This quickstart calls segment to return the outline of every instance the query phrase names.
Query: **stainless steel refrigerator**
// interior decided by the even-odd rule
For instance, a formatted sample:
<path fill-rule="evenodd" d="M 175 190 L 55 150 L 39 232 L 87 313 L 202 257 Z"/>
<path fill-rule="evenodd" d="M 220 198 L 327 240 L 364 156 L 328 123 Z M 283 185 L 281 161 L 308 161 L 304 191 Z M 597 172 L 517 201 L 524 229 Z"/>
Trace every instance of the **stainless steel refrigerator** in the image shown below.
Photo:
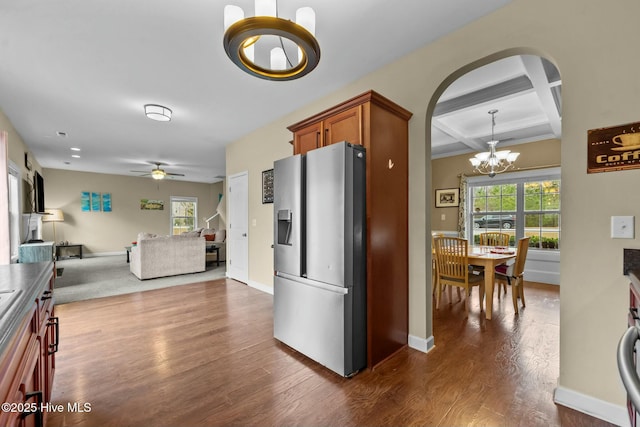
<path fill-rule="evenodd" d="M 363 147 L 343 142 L 310 151 L 305 155 L 297 155 L 274 162 L 274 334 L 275 338 L 343 376 L 351 376 L 366 366 L 366 192 L 365 151 Z"/>

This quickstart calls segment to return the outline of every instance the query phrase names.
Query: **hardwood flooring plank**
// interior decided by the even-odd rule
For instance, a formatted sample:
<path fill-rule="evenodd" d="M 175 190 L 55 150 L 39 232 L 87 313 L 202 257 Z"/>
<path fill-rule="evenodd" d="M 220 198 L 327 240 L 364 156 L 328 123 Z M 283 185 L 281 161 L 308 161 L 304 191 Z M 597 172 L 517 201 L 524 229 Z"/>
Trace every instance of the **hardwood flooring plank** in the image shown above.
<path fill-rule="evenodd" d="M 521 426 L 610 426 L 603 421 L 554 404 L 552 398 L 559 370 L 559 296 L 557 287 L 525 283 L 526 307 L 515 317 L 510 296 L 494 300 L 493 320 L 488 321 L 478 308 L 477 295 L 472 296 L 471 314 L 465 317 L 464 301 L 449 303 L 445 295 L 440 310 L 434 310 L 434 334 L 437 345 L 427 355 L 405 347 L 374 370 L 366 370 L 347 380 L 273 339 L 272 296 L 230 280 L 219 280 L 61 305 L 56 307 L 60 322 L 60 348 L 57 358 L 52 403 L 65 405 L 70 402 L 91 403 L 91 412 L 48 413 L 47 426 L 275 426 Z"/>

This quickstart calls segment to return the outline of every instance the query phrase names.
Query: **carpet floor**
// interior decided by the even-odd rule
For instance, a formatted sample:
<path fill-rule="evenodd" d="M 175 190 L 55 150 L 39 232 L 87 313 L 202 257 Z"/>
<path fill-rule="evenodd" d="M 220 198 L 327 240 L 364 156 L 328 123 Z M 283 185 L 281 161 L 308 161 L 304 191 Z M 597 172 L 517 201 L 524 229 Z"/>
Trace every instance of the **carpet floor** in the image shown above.
<path fill-rule="evenodd" d="M 152 279 L 140 280 L 131 272 L 124 256 L 104 256 L 79 259 L 75 258 L 61 260 L 56 262 L 57 269 L 62 269 L 62 275 L 55 280 L 55 299 L 57 305 L 83 300 L 130 293 L 181 285 L 224 278 L 226 274 L 226 267 L 224 263 L 217 268 L 215 264 L 208 264 L 205 272 Z"/>

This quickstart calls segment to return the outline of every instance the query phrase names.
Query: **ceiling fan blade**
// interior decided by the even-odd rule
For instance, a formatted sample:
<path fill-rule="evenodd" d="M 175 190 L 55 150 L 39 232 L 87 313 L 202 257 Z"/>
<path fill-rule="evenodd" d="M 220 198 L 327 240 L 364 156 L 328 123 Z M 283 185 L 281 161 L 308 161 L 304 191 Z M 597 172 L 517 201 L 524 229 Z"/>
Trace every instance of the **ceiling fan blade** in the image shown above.
<path fill-rule="evenodd" d="M 165 172 L 166 175 L 173 176 L 185 176 L 184 174 L 176 173 L 171 173 Z"/>
<path fill-rule="evenodd" d="M 129 172 L 136 173 L 143 173 L 147 174 L 150 172 L 148 171 L 142 171 L 132 170 Z"/>

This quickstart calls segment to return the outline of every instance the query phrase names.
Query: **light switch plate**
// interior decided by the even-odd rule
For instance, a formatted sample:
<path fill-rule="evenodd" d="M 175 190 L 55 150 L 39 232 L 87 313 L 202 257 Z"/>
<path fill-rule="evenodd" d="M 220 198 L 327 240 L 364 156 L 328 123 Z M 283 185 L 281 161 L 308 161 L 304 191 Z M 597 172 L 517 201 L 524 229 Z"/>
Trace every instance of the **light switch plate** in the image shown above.
<path fill-rule="evenodd" d="M 611 216 L 611 238 L 621 238 L 634 239 L 634 216 Z"/>

